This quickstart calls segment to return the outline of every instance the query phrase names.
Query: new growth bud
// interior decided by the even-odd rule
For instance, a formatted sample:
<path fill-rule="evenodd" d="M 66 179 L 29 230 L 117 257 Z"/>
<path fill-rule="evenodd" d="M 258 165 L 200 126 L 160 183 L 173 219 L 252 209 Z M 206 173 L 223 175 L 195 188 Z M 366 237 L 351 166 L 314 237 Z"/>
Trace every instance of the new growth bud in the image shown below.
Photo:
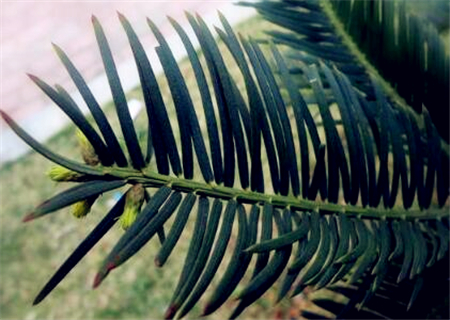
<path fill-rule="evenodd" d="M 97 165 L 100 161 L 98 156 L 95 151 L 93 147 L 84 134 L 78 129 L 76 133 L 81 151 L 82 157 L 85 163 L 89 165 L 93 166 Z"/>
<path fill-rule="evenodd" d="M 93 204 L 98 197 L 98 195 L 96 195 L 80 201 L 72 205 L 72 213 L 74 217 L 78 218 L 82 218 L 86 216 L 90 211 Z"/>
<path fill-rule="evenodd" d="M 84 176 L 84 175 L 73 171 L 64 167 L 60 166 L 53 166 L 47 173 L 48 176 L 51 180 L 59 182 L 69 182 L 67 181 L 76 182 L 81 181 Z"/>
<path fill-rule="evenodd" d="M 120 217 L 118 222 L 121 227 L 126 230 L 134 223 L 144 201 L 145 194 L 145 190 L 142 184 L 136 184 L 127 191 L 124 211 Z"/>

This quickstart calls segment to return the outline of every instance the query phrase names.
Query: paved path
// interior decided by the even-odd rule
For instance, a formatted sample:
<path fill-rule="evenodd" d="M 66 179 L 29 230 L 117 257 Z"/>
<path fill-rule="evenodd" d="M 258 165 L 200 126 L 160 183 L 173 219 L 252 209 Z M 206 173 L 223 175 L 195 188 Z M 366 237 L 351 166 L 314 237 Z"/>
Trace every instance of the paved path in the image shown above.
<path fill-rule="evenodd" d="M 218 23 L 217 10 L 222 11 L 232 24 L 241 21 L 253 13 L 252 10 L 233 5 L 231 0 L 223 1 L 91 1 L 1 1 L 1 57 L 1 73 L 0 108 L 4 110 L 42 142 L 67 124 L 67 119 L 35 85 L 27 78 L 26 73 L 34 74 L 51 84 L 59 83 L 70 92 L 76 92 L 75 88 L 64 68 L 53 51 L 51 43 L 55 43 L 62 47 L 80 70 L 92 88 L 97 98 L 102 102 L 108 101 L 110 96 L 103 73 L 102 65 L 91 23 L 91 14 L 97 16 L 106 31 L 124 86 L 128 89 L 136 86 L 138 80 L 127 39 L 117 18 L 117 11 L 123 13 L 130 21 L 146 48 L 154 48 L 155 41 L 146 23 L 146 17 L 151 18 L 170 41 L 175 39 L 175 33 L 165 17 L 169 14 L 183 25 L 187 23 L 183 11 L 198 12 L 210 25 Z M 0 164 L 14 159 L 27 151 L 27 147 L 0 120 Z M 180 59 L 184 52 L 175 52 Z M 152 60 L 153 50 L 147 50 Z"/>

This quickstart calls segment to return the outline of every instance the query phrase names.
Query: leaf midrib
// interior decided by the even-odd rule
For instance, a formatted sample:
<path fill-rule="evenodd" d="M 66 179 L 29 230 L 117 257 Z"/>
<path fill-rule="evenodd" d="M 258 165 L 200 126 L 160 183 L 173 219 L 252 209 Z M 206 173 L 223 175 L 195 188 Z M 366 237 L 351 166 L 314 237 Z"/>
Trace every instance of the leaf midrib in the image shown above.
<path fill-rule="evenodd" d="M 419 208 L 405 209 L 397 207 L 391 208 L 382 208 L 364 207 L 351 205 L 322 202 L 309 200 L 295 197 L 290 195 L 286 196 L 275 194 L 269 194 L 220 185 L 193 180 L 167 175 L 163 175 L 146 168 L 141 171 L 129 168 L 105 167 L 98 167 L 96 168 L 102 175 L 111 176 L 126 180 L 131 184 L 141 183 L 146 187 L 160 187 L 165 185 L 175 190 L 185 192 L 189 192 L 214 198 L 220 198 L 226 200 L 235 199 L 241 203 L 258 203 L 263 204 L 267 203 L 277 207 L 303 211 L 316 211 L 324 214 L 343 213 L 350 216 L 357 216 L 362 218 L 375 219 L 429 220 L 434 219 L 439 219 L 448 216 L 448 211 L 444 208 L 432 208 L 421 210 Z"/>

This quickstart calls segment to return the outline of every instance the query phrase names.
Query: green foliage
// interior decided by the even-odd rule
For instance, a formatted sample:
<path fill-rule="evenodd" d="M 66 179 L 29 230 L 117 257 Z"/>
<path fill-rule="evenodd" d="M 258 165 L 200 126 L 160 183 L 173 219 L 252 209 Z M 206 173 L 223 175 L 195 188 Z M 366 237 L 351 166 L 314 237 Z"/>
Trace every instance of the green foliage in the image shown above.
<path fill-rule="evenodd" d="M 94 17 L 92 21 L 125 143 L 124 147 L 76 68 L 60 47 L 54 47 L 92 113 L 99 133 L 59 85 L 54 89 L 35 76 L 30 77 L 74 121 L 98 156 L 99 164 L 84 157 L 84 164 L 65 158 L 37 142 L 2 111 L 1 116 L 21 138 L 40 154 L 73 173 L 63 176 L 77 184 L 44 202 L 23 219 L 28 221 L 121 187 L 146 189 L 137 199 L 124 195 L 55 273 L 35 299 L 34 304 L 41 302 L 116 223 L 129 208 L 133 208 L 133 219 L 101 265 L 94 281 L 95 288 L 115 269 L 132 257 L 157 234 L 161 245 L 154 264 L 162 267 L 178 243 L 191 213 L 197 209 L 195 229 L 177 286 L 165 314 L 166 318 L 184 317 L 212 284 L 221 263 L 226 263 L 225 271 L 206 303 L 203 314 L 211 314 L 227 300 L 239 284 L 245 283 L 237 297 L 238 303 L 230 317 L 234 318 L 266 292 L 279 278 L 283 278 L 278 300 L 301 293 L 306 286 L 322 288 L 344 279 L 360 288 L 364 304 L 376 291 L 395 265 L 395 282 L 420 281 L 424 270 L 431 268 L 448 254 L 448 176 L 448 154 L 427 110 L 419 114 L 409 108 L 402 107 L 387 97 L 377 77 L 368 73 L 333 31 L 334 26 L 319 3 L 308 1 L 254 3 L 267 19 L 293 30 L 296 34 L 272 33 L 275 43 L 262 43 L 236 35 L 224 17 L 220 16 L 223 29 L 215 28 L 232 59 L 226 59 L 209 28 L 199 16 L 186 14 L 205 58 L 200 59 L 185 31 L 174 20 L 170 20 L 186 49 L 198 87 L 188 87 L 168 44 L 154 23 L 147 21 L 159 44 L 156 49 L 170 92 L 171 101 L 165 100 L 144 49 L 129 22 L 119 14 L 138 68 L 148 121 L 145 148 L 138 139 L 108 42 L 99 21 Z M 224 261 L 225 250 L 233 246 L 230 240 L 237 219 L 237 235 L 231 259 Z M 199 90 L 203 108 L 194 105 L 191 96 L 193 90 Z M 239 77 L 231 75 L 228 69 L 238 66 Z M 288 51 L 280 45 L 284 41 L 297 50 Z M 313 96 L 313 105 L 307 103 L 305 92 Z M 207 127 L 200 125 L 203 117 Z M 157 171 L 150 168 L 155 162 Z"/>
<path fill-rule="evenodd" d="M 296 50 L 289 53 L 290 58 L 317 63 L 317 58 L 329 60 L 340 70 L 347 75 L 354 86 L 363 91 L 368 99 L 372 99 L 374 94 L 368 72 L 378 72 L 390 85 L 385 87 L 397 104 L 407 104 L 420 114 L 425 104 L 442 138 L 448 143 L 448 113 L 449 97 L 447 93 L 449 85 L 449 52 L 434 25 L 408 10 L 409 7 L 420 7 L 422 2 L 398 0 L 399 1 L 355 1 L 266 1 L 241 4 L 255 7 L 268 20 L 284 28 L 283 31 L 268 31 L 276 43 L 284 44 Z M 435 12 L 437 7 L 442 7 L 442 12 L 435 19 L 441 18 L 448 22 L 449 14 L 444 1 L 437 1 L 429 4 Z M 402 98 L 405 102 L 398 100 L 398 95 Z"/>

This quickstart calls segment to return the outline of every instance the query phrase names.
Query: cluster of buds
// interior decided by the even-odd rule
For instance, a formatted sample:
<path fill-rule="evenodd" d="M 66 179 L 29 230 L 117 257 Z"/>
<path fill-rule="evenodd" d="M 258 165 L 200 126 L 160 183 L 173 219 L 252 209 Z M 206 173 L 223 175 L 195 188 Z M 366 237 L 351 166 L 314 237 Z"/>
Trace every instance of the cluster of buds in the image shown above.
<path fill-rule="evenodd" d="M 57 165 L 52 167 L 47 173 L 48 177 L 52 180 L 58 182 L 81 182 L 85 181 L 88 177 L 87 175 L 76 172 L 61 166 Z M 77 130 L 76 134 L 81 151 L 82 158 L 86 164 L 93 166 L 97 165 L 99 163 L 99 159 L 93 147 L 83 133 L 79 130 Z M 91 196 L 72 205 L 71 211 L 73 215 L 78 218 L 85 217 L 90 211 L 92 206 L 98 197 L 98 195 L 94 196 Z"/>
<path fill-rule="evenodd" d="M 122 229 L 126 230 L 134 223 L 144 201 L 145 195 L 145 190 L 142 184 L 136 184 L 127 191 L 124 211 L 120 217 L 118 222 Z"/>
<path fill-rule="evenodd" d="M 126 194 L 125 205 L 124 210 L 118 221 L 122 229 L 127 230 L 134 222 L 141 209 L 143 203 L 145 199 L 145 189 L 142 184 L 136 184 L 129 189 Z M 88 177 L 87 175 L 76 172 L 61 166 L 54 166 L 46 173 L 53 181 L 62 182 L 80 182 L 85 181 Z M 100 162 L 98 156 L 93 147 L 83 133 L 79 130 L 77 130 L 76 134 L 81 151 L 81 153 L 83 160 L 87 165 L 94 166 Z M 73 216 L 80 218 L 85 217 L 90 212 L 93 205 L 99 196 L 98 194 L 79 201 L 72 205 L 71 211 Z"/>
<path fill-rule="evenodd" d="M 82 130 L 77 129 L 76 134 L 81 151 L 81 154 L 84 162 L 89 165 L 94 166 L 100 162 L 98 156 L 95 151 L 93 147 L 86 137 L 81 131 Z M 94 203 L 98 197 L 98 195 L 89 197 L 74 204 L 71 209 L 73 216 L 77 218 L 82 218 L 86 216 L 90 211 Z"/>

